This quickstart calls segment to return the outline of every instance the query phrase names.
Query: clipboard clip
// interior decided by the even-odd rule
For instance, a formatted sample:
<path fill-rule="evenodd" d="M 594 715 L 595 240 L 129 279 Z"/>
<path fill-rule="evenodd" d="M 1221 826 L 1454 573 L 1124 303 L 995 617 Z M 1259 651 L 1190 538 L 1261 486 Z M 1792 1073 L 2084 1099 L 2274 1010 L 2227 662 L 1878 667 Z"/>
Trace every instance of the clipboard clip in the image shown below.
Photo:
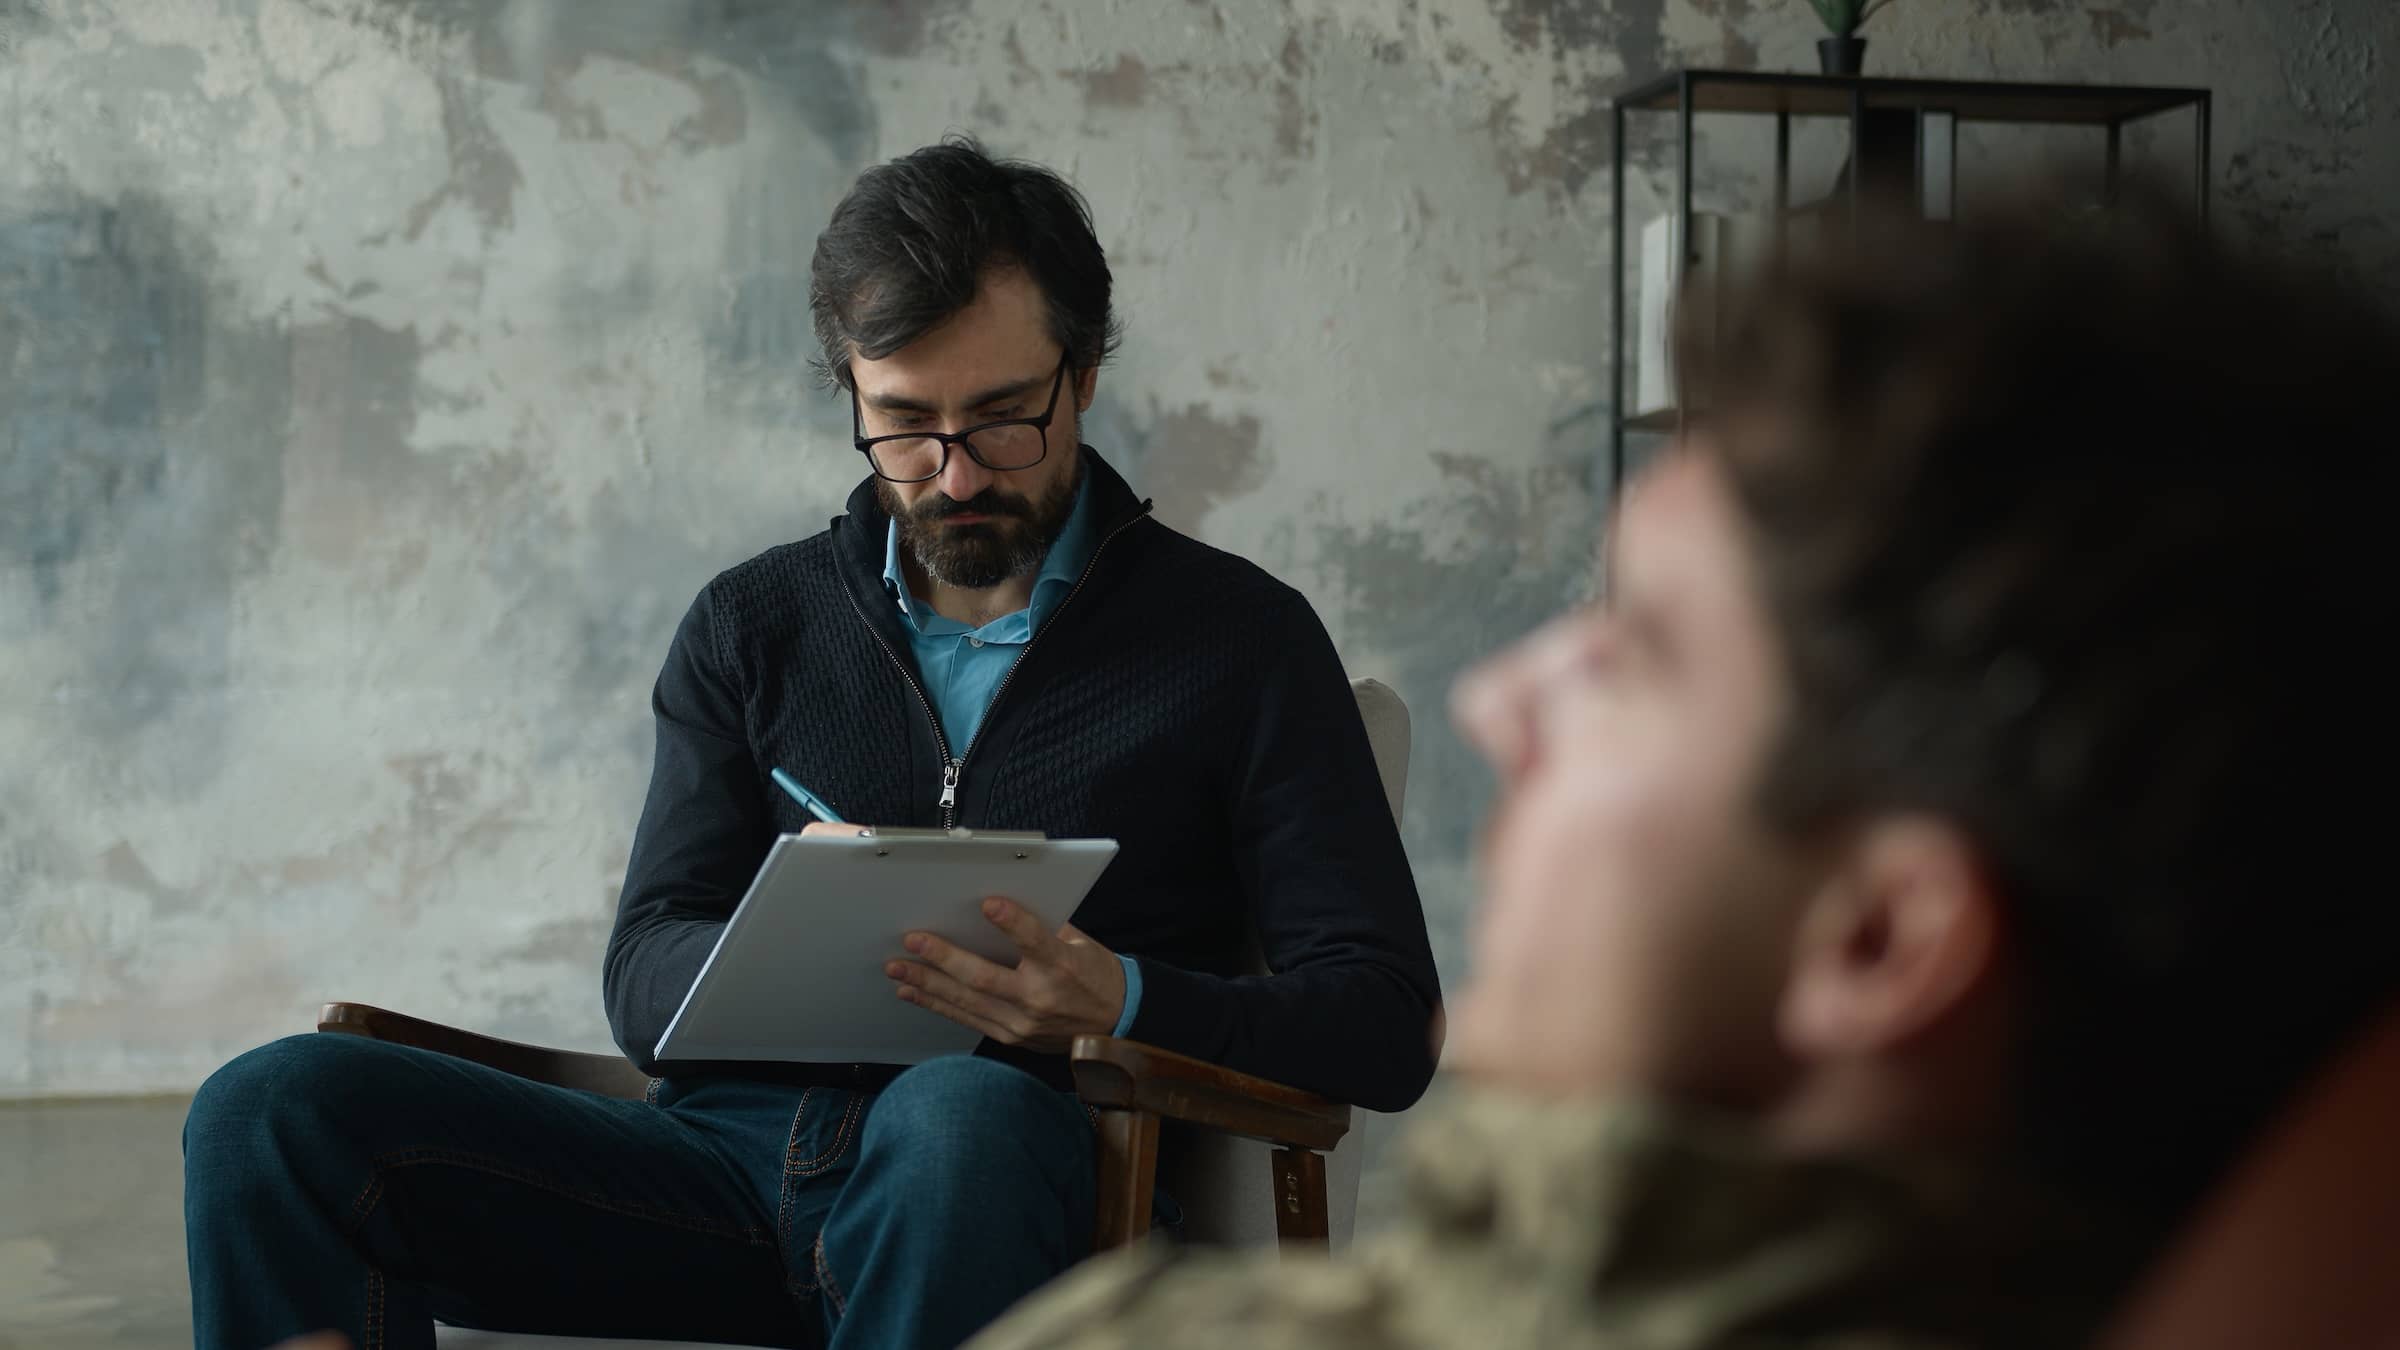
<path fill-rule="evenodd" d="M 911 840 L 934 839 L 975 840 L 997 843 L 1047 843 L 1047 835 L 1039 831 L 1013 831 L 979 830 L 963 827 L 945 829 L 928 827 L 868 827 L 860 827 L 859 836 L 887 840 Z"/>

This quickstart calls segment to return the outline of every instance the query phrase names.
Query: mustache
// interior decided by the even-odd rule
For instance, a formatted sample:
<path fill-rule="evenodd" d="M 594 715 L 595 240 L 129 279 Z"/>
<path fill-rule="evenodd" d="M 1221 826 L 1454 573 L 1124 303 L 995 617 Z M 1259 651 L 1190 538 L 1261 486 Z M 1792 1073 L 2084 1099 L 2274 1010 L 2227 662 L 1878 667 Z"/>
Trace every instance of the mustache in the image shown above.
<path fill-rule="evenodd" d="M 1032 503 L 1012 496 L 1005 496 L 989 487 L 964 501 L 957 501 L 937 492 L 908 512 L 912 519 L 922 523 L 936 522 L 951 516 L 964 514 L 1031 519 Z"/>

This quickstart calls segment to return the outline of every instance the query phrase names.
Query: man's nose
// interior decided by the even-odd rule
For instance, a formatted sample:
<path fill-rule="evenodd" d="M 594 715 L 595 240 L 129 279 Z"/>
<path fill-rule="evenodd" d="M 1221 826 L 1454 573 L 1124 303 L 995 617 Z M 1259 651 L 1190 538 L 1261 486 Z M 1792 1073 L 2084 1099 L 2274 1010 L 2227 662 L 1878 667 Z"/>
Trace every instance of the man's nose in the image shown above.
<path fill-rule="evenodd" d="M 964 441 L 951 444 L 946 464 L 936 481 L 940 490 L 954 501 L 967 502 L 995 482 L 995 474 L 971 456 Z"/>
<path fill-rule="evenodd" d="M 1464 740 L 1484 757 L 1505 784 L 1524 773 L 1539 749 L 1539 724 L 1544 689 L 1575 650 L 1575 627 L 1568 619 L 1560 619 L 1468 670 L 1453 686 L 1450 703 L 1453 721 Z"/>

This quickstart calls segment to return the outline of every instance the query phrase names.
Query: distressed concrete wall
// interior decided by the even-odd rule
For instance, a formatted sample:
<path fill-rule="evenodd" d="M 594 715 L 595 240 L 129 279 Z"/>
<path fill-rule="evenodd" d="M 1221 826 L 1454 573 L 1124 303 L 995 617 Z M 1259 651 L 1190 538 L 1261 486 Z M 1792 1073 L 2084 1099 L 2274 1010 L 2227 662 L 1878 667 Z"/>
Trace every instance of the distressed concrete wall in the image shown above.
<path fill-rule="evenodd" d="M 841 406 L 809 387 L 803 272 L 816 228 L 857 169 L 959 127 L 1065 170 L 1087 190 L 1118 269 L 1132 340 L 1104 383 L 1092 434 L 1180 526 L 1258 559 L 1311 594 L 1355 669 L 1397 684 L 1419 714 L 1407 832 L 1448 978 L 1459 978 L 1469 832 L 1489 792 L 1440 713 L 1454 671 L 1587 590 L 1606 393 L 1607 94 L 1625 75 L 1682 63 L 1800 68 L 1816 34 L 1799 0 L 1141 0 L 807 5 L 646 0 L 9 0 L 0 7 L 0 737 L 0 1096 L 187 1088 L 238 1049 L 305 1026 L 320 998 L 363 998 L 538 1042 L 604 1046 L 596 967 L 648 762 L 647 690 L 676 616 L 713 570 L 823 524 L 858 473 Z M 1958 76 L 2211 84 L 2219 91 L 2215 168 L 2225 220 L 2400 291 L 2400 105 L 2378 74 L 2400 54 L 2400 9 L 2381 0 L 1902 0 L 1871 29 L 1873 68 Z M 1758 129 L 1710 128 L 1703 152 L 1755 150 Z M 1738 198 L 1759 179 L 1725 168 L 1709 182 Z"/>

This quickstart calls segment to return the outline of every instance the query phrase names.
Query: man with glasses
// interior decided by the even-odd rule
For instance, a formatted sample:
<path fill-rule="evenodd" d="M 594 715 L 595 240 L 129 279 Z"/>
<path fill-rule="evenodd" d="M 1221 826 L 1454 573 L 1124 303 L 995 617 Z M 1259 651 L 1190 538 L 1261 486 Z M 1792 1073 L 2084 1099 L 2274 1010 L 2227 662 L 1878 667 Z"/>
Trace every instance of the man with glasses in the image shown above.
<path fill-rule="evenodd" d="M 1407 1107 L 1430 1079 L 1438 989 L 1415 890 L 1345 675 L 1305 599 L 1254 566 L 1171 531 L 1077 433 L 1116 335 L 1107 266 L 1079 196 L 1053 174 L 953 140 L 868 171 L 835 211 L 812 262 L 812 309 L 828 375 L 847 393 L 868 475 L 829 530 L 731 568 L 704 587 L 677 632 L 655 690 L 656 758 L 602 978 L 617 1043 L 656 1080 L 649 1102 L 629 1103 L 530 1083 L 462 1061 L 353 1037 L 298 1037 L 243 1055 L 204 1085 L 186 1129 L 187 1213 L 199 1345 L 249 1347 L 329 1326 L 365 1345 L 428 1345 L 430 1320 L 518 1330 L 848 1347 L 953 1345 L 1090 1249 L 1096 1185 L 1092 1121 L 1073 1098 L 1062 1052 L 1076 1034 L 1117 1033 L 1377 1110 Z M 1116 838 L 1121 850 L 1068 925 L 1051 932 L 1001 897 L 985 908 L 1022 954 L 1008 967 L 914 934 L 885 969 L 895 997 L 983 1034 L 979 1052 L 913 1067 L 655 1064 L 652 1051 L 774 838 L 815 823 L 769 779 L 778 768 L 859 824 L 1006 829 Z"/>

